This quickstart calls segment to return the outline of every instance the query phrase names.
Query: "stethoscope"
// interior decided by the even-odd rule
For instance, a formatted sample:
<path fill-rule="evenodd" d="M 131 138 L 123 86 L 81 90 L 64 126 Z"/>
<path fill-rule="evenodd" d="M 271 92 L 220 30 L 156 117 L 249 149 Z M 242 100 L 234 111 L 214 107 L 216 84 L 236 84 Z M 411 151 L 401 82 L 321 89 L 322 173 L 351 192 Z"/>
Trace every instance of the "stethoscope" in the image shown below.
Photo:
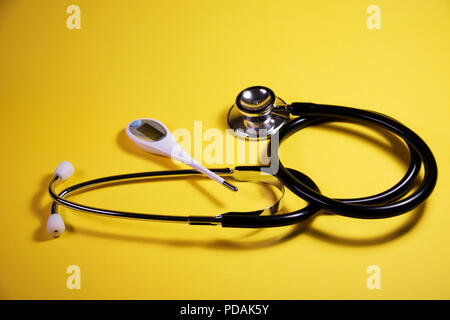
<path fill-rule="evenodd" d="M 402 214 L 415 208 L 428 198 L 435 186 L 437 178 L 437 167 L 435 159 L 429 147 L 417 134 L 399 122 L 385 115 L 371 111 L 348 107 L 309 103 L 286 103 L 267 87 L 254 86 L 240 92 L 228 114 L 228 123 L 237 135 L 249 139 L 263 139 L 270 138 L 268 146 L 272 161 L 277 161 L 276 172 L 271 172 L 268 166 L 241 166 L 233 168 L 207 169 L 193 159 L 178 145 L 167 127 L 156 119 L 139 119 L 132 122 L 126 128 L 127 135 L 137 146 L 149 152 L 174 158 L 191 166 L 193 170 L 154 171 L 110 176 L 87 181 L 68 187 L 59 193 L 55 191 L 56 184 L 65 180 L 73 174 L 74 168 L 69 162 L 62 162 L 55 171 L 49 187 L 50 196 L 54 200 L 46 229 L 54 237 L 60 236 L 65 230 L 63 219 L 58 213 L 58 205 L 84 212 L 117 217 L 157 221 L 178 222 L 194 225 L 219 225 L 223 227 L 256 228 L 275 227 L 296 224 L 309 218 L 321 210 L 339 215 L 356 218 L 373 219 L 387 218 Z M 316 184 L 304 174 L 296 170 L 284 167 L 278 156 L 278 145 L 295 132 L 312 125 L 322 124 L 327 122 L 353 122 L 377 126 L 391 132 L 404 140 L 410 152 L 410 163 L 406 173 L 400 181 L 388 190 L 368 197 L 348 199 L 333 199 L 322 194 Z M 252 211 L 238 212 L 228 212 L 212 216 L 186 216 L 151 214 L 102 209 L 84 205 L 67 200 L 70 193 L 98 185 L 107 185 L 113 182 L 143 179 L 168 178 L 175 178 L 204 175 L 233 191 L 237 191 L 236 187 L 224 178 L 230 178 L 240 181 L 251 181 L 273 186 L 278 189 L 280 195 L 272 205 Z M 277 214 L 285 187 L 309 203 L 303 208 L 290 213 Z M 423 178 L 418 188 L 413 187 L 423 164 L 424 170 Z"/>

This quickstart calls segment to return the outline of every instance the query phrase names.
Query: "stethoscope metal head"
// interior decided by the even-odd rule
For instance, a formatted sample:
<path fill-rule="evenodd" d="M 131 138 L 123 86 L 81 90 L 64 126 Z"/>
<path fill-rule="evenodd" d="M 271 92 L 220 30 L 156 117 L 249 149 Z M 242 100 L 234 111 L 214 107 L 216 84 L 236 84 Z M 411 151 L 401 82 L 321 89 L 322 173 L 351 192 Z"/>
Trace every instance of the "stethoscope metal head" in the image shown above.
<path fill-rule="evenodd" d="M 285 109 L 286 104 L 281 98 L 277 97 L 271 89 L 263 86 L 252 86 L 240 92 L 237 97 L 235 103 L 228 112 L 228 124 L 234 131 L 238 135 L 250 139 L 263 139 L 276 133 L 283 126 L 289 121 L 289 112 Z"/>

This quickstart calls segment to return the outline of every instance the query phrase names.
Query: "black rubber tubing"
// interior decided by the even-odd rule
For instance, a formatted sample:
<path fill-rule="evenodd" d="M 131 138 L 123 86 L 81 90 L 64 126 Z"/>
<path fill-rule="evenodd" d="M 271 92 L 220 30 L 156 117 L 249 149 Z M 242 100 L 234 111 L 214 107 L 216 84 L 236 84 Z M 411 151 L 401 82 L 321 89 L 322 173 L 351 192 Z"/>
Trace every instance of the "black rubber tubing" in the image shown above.
<path fill-rule="evenodd" d="M 298 179 L 287 170 L 279 159 L 279 166 L 277 176 L 293 193 L 305 200 L 329 212 L 353 218 L 375 219 L 393 217 L 412 210 L 426 200 L 432 192 L 436 184 L 437 178 L 437 167 L 435 159 L 429 147 L 417 134 L 396 120 L 382 114 L 356 108 L 308 103 L 292 103 L 289 107 L 292 115 L 301 116 L 292 121 L 280 131 L 280 142 L 295 132 L 309 125 L 332 121 L 354 122 L 379 126 L 393 133 L 403 139 L 410 149 L 410 165 L 407 172 L 400 182 L 390 189 L 375 196 L 353 199 L 334 199 L 327 197 Z M 424 176 L 421 183 L 414 192 L 402 199 L 397 200 L 412 189 L 414 181 L 418 174 L 422 161 L 424 166 Z"/>

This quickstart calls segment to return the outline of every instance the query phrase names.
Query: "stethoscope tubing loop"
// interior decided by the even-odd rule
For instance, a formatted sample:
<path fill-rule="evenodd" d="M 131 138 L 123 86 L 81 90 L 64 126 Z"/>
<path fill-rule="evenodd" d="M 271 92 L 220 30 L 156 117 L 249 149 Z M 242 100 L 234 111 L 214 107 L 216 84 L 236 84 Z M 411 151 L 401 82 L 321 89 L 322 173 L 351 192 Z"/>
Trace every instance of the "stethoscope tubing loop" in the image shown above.
<path fill-rule="evenodd" d="M 424 175 L 422 183 L 413 193 L 400 200 L 393 201 L 392 197 L 386 203 L 382 197 L 375 202 L 362 200 L 356 202 L 351 199 L 332 199 L 316 191 L 297 179 L 285 168 L 280 160 L 277 176 L 285 185 L 289 189 L 298 196 L 307 201 L 316 205 L 329 212 L 349 217 L 371 219 L 386 218 L 396 216 L 411 210 L 421 204 L 431 193 L 436 185 L 437 177 L 437 167 L 435 159 L 429 147 L 417 134 L 399 122 L 382 114 L 355 108 L 307 103 L 291 103 L 290 108 L 292 114 L 302 116 L 292 121 L 298 121 L 288 125 L 280 131 L 280 142 L 295 132 L 307 125 L 309 120 L 313 124 L 329 121 L 344 121 L 369 123 L 386 129 L 402 138 L 407 144 L 410 149 L 411 157 L 411 163 L 406 175 L 399 183 L 402 187 L 403 194 L 410 189 L 420 169 L 420 162 L 424 163 Z"/>

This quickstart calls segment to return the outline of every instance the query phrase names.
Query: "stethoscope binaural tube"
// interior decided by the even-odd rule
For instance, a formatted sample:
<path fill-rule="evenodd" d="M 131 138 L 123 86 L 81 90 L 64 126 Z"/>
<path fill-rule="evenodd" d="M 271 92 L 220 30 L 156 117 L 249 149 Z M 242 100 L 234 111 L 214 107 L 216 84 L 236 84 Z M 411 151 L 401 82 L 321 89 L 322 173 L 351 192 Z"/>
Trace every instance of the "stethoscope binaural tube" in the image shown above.
<path fill-rule="evenodd" d="M 73 167 L 70 163 L 62 162 L 58 167 L 48 189 L 53 202 L 47 230 L 53 237 L 59 237 L 65 230 L 64 222 L 58 212 L 59 205 L 75 210 L 87 213 L 103 215 L 113 217 L 137 219 L 151 221 L 179 222 L 194 225 L 220 225 L 224 227 L 247 228 L 263 228 L 290 225 L 307 219 L 318 212 L 320 208 L 313 204 L 308 204 L 303 208 L 292 212 L 281 214 L 276 214 L 284 194 L 284 185 L 275 177 L 262 171 L 264 167 L 258 166 L 238 166 L 234 168 L 210 169 L 216 174 L 232 178 L 239 181 L 248 181 L 259 182 L 273 186 L 281 191 L 281 195 L 277 201 L 268 207 L 252 211 L 238 212 L 228 212 L 213 216 L 173 215 L 140 213 L 98 208 L 77 203 L 66 199 L 71 193 L 86 190 L 90 188 L 100 187 L 119 182 L 132 182 L 143 179 L 171 178 L 193 176 L 200 176 L 200 172 L 193 170 L 180 170 L 145 172 L 124 174 L 99 178 L 82 182 L 66 188 L 58 193 L 54 190 L 57 182 L 66 180 L 73 172 Z M 307 176 L 293 169 L 286 169 L 297 179 L 315 190 L 320 191 L 315 183 Z"/>
<path fill-rule="evenodd" d="M 435 159 L 429 147 L 416 133 L 394 119 L 378 113 L 354 108 L 310 103 L 293 103 L 287 106 L 291 114 L 300 117 L 293 120 L 280 130 L 280 142 L 295 132 L 309 125 L 332 121 L 356 122 L 375 125 L 390 131 L 403 139 L 410 150 L 410 165 L 407 172 L 400 182 L 390 189 L 380 194 L 371 197 L 354 199 L 332 199 L 311 188 L 293 175 L 285 168 L 280 160 L 277 176 L 285 185 L 289 189 L 298 196 L 310 203 L 314 203 L 326 211 L 340 215 L 356 218 L 372 219 L 393 217 L 412 210 L 422 203 L 431 193 L 435 186 L 437 178 L 437 167 Z M 414 192 L 401 200 L 399 198 L 410 191 L 419 172 L 422 161 L 424 165 L 424 179 Z"/>

